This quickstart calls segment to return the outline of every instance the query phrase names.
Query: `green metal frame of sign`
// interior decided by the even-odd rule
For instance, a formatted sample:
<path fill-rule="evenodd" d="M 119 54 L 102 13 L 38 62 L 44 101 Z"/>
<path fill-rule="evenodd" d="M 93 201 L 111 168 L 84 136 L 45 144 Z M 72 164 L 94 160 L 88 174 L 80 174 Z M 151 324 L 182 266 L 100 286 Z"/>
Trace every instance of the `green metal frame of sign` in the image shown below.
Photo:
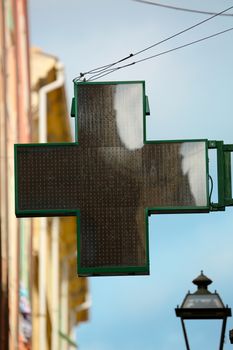
<path fill-rule="evenodd" d="M 144 138 L 144 143 L 147 143 L 146 138 L 146 116 L 150 114 L 148 98 L 145 93 L 145 81 L 119 81 L 99 82 L 75 82 L 74 80 L 74 97 L 72 101 L 71 112 L 71 116 L 75 117 L 75 140 L 78 144 L 78 98 L 77 98 L 79 86 L 84 85 L 104 85 L 109 84 L 107 85 L 132 84 L 141 84 L 143 89 L 143 117 L 144 115 L 143 122 L 143 126 L 144 134 L 143 132 Z"/>
<path fill-rule="evenodd" d="M 108 267 L 84 268 L 80 266 L 80 260 L 78 259 L 78 272 L 80 276 L 110 275 L 125 274 L 131 275 L 132 274 L 149 274 L 149 254 L 148 231 L 148 216 L 155 213 L 161 214 L 174 213 L 206 213 L 213 211 L 225 210 L 225 206 L 229 206 L 233 205 L 231 186 L 231 160 L 230 156 L 233 151 L 233 145 L 224 145 L 222 141 L 194 140 L 178 140 L 158 141 L 146 140 L 146 117 L 149 113 L 149 107 L 146 94 L 145 96 L 145 83 L 141 81 L 137 82 L 133 82 L 114 82 L 78 83 L 74 82 L 74 95 L 75 97 L 72 102 L 72 108 L 71 115 L 75 117 L 75 142 L 67 143 L 54 143 L 44 144 L 44 145 L 53 147 L 54 145 L 61 146 L 69 146 L 79 145 L 78 140 L 78 109 L 77 92 L 80 85 L 87 84 L 121 84 L 140 83 L 143 85 L 143 89 L 144 141 L 145 144 L 155 144 L 180 142 L 205 142 L 206 148 L 206 182 L 207 204 L 206 206 L 174 207 L 163 207 L 147 208 L 145 209 L 146 217 L 145 230 L 146 228 L 146 262 L 145 266 L 121 266 L 120 268 L 121 274 L 119 271 L 119 267 Z M 77 216 L 77 236 L 79 233 L 79 211 L 75 208 L 68 209 L 44 210 L 19 210 L 18 199 L 17 149 L 21 147 L 29 147 L 38 146 L 38 144 L 15 144 L 15 211 L 17 217 L 32 217 L 55 216 Z M 209 193 L 209 177 L 208 154 L 208 149 L 217 149 L 218 187 L 218 203 L 211 203 Z M 77 239 L 77 243 L 78 257 L 81 249 L 79 239 Z"/>
<path fill-rule="evenodd" d="M 210 211 L 209 199 L 208 172 L 208 162 L 206 162 L 206 183 L 207 185 L 206 190 L 208 201 L 207 206 L 193 206 L 165 207 L 145 208 L 146 218 L 145 228 L 146 236 L 146 262 L 145 266 L 121 266 L 119 274 L 119 267 L 107 267 L 85 268 L 81 266 L 79 258 L 77 261 L 77 267 L 79 275 L 83 276 L 120 275 L 124 274 L 131 275 L 145 275 L 149 273 L 149 216 L 152 214 L 160 214 L 193 213 L 206 213 Z M 75 208 L 64 209 L 32 210 L 19 210 L 18 191 L 18 176 L 17 172 L 18 166 L 17 150 L 23 147 L 37 147 L 39 144 L 16 144 L 15 147 L 15 211 L 17 217 L 39 217 L 72 216 L 76 216 L 77 220 L 77 237 L 79 236 L 80 228 L 80 211 Z M 170 140 L 168 141 L 147 141 L 148 143 L 155 144 L 179 142 L 194 142 L 204 141 L 206 145 L 206 155 L 208 155 L 208 140 Z M 49 147 L 58 146 L 60 147 L 78 146 L 78 142 L 73 142 L 69 143 L 46 143 L 42 145 Z M 81 250 L 80 241 L 81 240 L 77 239 L 77 251 L 79 256 Z"/>
<path fill-rule="evenodd" d="M 210 203 L 210 210 L 215 211 L 225 210 L 225 206 L 233 206 L 232 189 L 232 185 L 231 162 L 231 154 L 233 151 L 233 144 L 228 144 L 224 145 L 223 141 L 209 141 L 208 146 L 209 149 L 216 149 L 217 155 L 217 167 L 218 189 L 218 203 Z"/>

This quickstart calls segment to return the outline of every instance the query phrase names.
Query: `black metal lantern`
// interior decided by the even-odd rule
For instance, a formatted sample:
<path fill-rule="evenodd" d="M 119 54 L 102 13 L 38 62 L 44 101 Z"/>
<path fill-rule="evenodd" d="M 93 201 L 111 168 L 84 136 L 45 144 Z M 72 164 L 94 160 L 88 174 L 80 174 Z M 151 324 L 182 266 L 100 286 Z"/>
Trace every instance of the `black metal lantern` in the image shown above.
<path fill-rule="evenodd" d="M 197 291 L 193 293 L 188 292 L 188 293 L 185 297 L 181 307 L 177 307 L 175 310 L 177 317 L 180 317 L 186 345 L 187 350 L 190 350 L 187 334 L 185 326 L 184 320 L 222 320 L 222 327 L 220 341 L 219 350 L 223 350 L 224 339 L 226 327 L 227 317 L 231 316 L 231 309 L 227 306 L 225 307 L 218 293 L 216 292 L 212 293 L 208 290 L 208 286 L 213 282 L 208 277 L 203 274 L 203 270 L 200 275 L 192 281 L 197 287 Z"/>

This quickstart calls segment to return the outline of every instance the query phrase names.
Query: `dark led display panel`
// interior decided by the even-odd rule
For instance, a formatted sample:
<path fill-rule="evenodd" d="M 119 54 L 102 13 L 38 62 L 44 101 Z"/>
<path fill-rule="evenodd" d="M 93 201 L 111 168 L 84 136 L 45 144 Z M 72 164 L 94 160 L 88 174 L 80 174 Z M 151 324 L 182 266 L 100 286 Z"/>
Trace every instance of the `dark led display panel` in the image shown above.
<path fill-rule="evenodd" d="M 149 274 L 147 227 L 147 209 L 153 211 L 173 208 L 181 212 L 186 210 L 197 211 L 208 207 L 207 184 L 207 170 L 206 141 L 183 141 L 146 143 L 144 139 L 144 108 L 144 84 L 140 82 L 119 84 L 81 84 L 76 87 L 76 113 L 78 136 L 78 142 L 66 144 L 16 145 L 16 216 L 72 215 L 77 211 L 78 219 L 78 239 L 79 275 Z"/>

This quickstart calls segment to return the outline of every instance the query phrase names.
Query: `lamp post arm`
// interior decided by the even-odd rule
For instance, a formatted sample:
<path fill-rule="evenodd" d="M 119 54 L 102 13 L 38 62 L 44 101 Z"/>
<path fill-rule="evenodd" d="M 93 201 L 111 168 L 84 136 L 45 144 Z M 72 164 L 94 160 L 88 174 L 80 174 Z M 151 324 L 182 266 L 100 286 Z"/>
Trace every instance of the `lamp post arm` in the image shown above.
<path fill-rule="evenodd" d="M 225 334 L 227 319 L 227 317 L 224 317 L 222 325 L 222 328 L 220 341 L 219 350 L 223 350 L 224 342 Z"/>
<path fill-rule="evenodd" d="M 185 326 L 183 318 L 181 316 L 181 322 L 184 335 L 186 347 L 187 350 L 190 350 L 190 345 L 189 347 L 188 339 Z"/>

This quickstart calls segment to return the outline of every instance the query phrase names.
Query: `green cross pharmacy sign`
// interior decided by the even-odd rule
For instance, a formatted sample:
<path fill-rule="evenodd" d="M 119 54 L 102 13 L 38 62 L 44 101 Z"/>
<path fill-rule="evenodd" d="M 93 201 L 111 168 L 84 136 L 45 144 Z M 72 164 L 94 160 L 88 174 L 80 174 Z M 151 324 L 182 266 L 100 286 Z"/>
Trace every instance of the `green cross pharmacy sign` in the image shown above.
<path fill-rule="evenodd" d="M 222 141 L 194 140 L 154 141 L 146 140 L 146 118 L 149 113 L 144 81 L 131 81 L 127 82 L 100 82 L 92 83 L 84 82 L 74 83 L 74 97 L 72 105 L 72 114 L 75 118 L 75 143 L 21 144 L 15 145 L 15 204 L 17 217 L 60 216 L 77 216 L 77 227 L 78 275 L 83 276 L 106 275 L 141 275 L 149 273 L 148 216 L 155 213 L 198 213 L 224 209 L 226 205 L 233 205 L 231 190 L 231 167 L 230 162 L 233 145 L 224 145 Z M 208 160 L 208 152 L 209 148 L 215 148 L 217 153 L 218 189 L 218 203 L 211 203 L 210 198 Z"/>

